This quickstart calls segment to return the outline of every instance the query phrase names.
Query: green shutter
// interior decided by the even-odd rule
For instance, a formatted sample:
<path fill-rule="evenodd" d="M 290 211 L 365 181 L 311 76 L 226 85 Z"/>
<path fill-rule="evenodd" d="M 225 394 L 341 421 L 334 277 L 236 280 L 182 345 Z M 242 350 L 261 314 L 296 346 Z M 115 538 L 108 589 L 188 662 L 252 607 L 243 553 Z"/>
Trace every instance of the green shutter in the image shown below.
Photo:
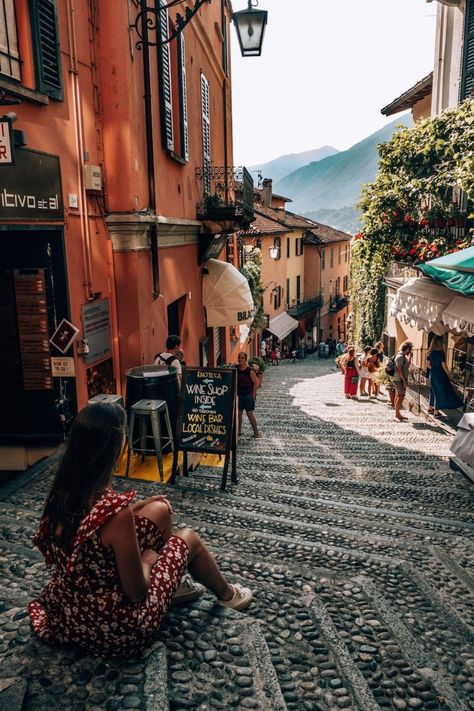
<path fill-rule="evenodd" d="M 63 99 L 58 27 L 55 0 L 30 0 L 31 22 L 35 57 L 37 90 L 59 101 Z"/>
<path fill-rule="evenodd" d="M 179 87 L 180 109 L 181 148 L 181 155 L 187 162 L 189 159 L 188 117 L 187 104 L 186 60 L 185 49 L 185 39 L 183 33 L 178 34 L 178 52 L 179 74 Z"/>
<path fill-rule="evenodd" d="M 158 51 L 160 75 L 160 100 L 162 143 L 165 148 L 170 151 L 174 151 L 173 105 L 172 98 L 171 65 L 170 46 L 169 42 L 158 47 Z M 169 33 L 169 18 L 168 11 L 165 0 L 160 0 L 160 22 L 159 31 L 162 43 L 167 41 Z"/>
<path fill-rule="evenodd" d="M 474 0 L 467 0 L 466 4 L 464 37 L 462 71 L 460 97 L 461 101 L 469 97 L 474 98 Z"/>

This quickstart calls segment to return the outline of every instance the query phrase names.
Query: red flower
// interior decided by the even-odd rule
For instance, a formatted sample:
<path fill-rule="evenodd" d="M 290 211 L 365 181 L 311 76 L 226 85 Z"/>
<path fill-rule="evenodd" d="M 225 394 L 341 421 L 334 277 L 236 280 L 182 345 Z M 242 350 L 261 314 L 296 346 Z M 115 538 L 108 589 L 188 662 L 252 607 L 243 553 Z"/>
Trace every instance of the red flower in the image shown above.
<path fill-rule="evenodd" d="M 409 253 L 409 254 L 413 256 L 414 255 L 416 254 L 416 248 L 415 250 L 414 248 L 410 250 Z"/>
<path fill-rule="evenodd" d="M 432 244 L 430 247 L 433 252 L 437 252 L 438 250 L 438 246 L 436 244 Z"/>
<path fill-rule="evenodd" d="M 412 219 L 410 215 L 405 215 L 404 218 L 404 222 L 407 223 L 411 221 Z"/>
<path fill-rule="evenodd" d="M 429 222 L 426 218 L 423 218 L 419 223 L 421 227 L 425 227 L 428 226 Z"/>

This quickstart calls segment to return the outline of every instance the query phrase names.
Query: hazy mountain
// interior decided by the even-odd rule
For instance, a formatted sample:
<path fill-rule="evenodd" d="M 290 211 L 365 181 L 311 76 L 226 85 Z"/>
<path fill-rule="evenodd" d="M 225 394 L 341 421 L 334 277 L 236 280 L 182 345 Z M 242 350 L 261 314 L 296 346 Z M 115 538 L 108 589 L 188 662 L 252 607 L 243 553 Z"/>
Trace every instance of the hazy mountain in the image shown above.
<path fill-rule="evenodd" d="M 305 212 L 304 216 L 323 224 L 328 225 L 338 230 L 349 233 L 354 234 L 361 229 L 358 212 L 355 206 L 346 206 L 341 208 L 323 208 L 313 211 Z M 290 204 L 289 209 L 294 205 Z"/>
<path fill-rule="evenodd" d="M 350 148 L 295 170 L 273 185 L 273 192 L 292 198 L 291 211 L 306 215 L 337 228 L 342 229 L 342 223 L 346 224 L 345 230 L 353 232 L 358 230 L 357 217 L 355 206 L 359 199 L 362 184 L 374 180 L 378 167 L 378 144 L 390 140 L 398 125 L 412 126 L 411 116 L 404 116 L 397 119 Z M 327 216 L 326 220 L 322 219 L 321 210 Z M 352 229 L 348 230 L 348 224 L 352 225 Z M 354 219 L 350 218 L 351 212 Z"/>
<path fill-rule="evenodd" d="M 248 169 L 254 173 L 254 182 L 257 186 L 257 179 L 256 172 L 260 172 L 263 178 L 271 178 L 274 183 L 295 170 L 312 162 L 321 160 L 327 157 L 338 153 L 338 150 L 329 146 L 325 146 L 318 148 L 303 152 L 284 155 L 265 163 L 252 166 Z"/>

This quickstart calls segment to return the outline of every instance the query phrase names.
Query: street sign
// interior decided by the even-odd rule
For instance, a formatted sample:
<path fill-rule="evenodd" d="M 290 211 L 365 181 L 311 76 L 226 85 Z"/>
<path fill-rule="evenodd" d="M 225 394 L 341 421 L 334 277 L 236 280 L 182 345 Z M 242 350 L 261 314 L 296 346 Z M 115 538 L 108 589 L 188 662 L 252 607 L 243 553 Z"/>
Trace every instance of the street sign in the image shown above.
<path fill-rule="evenodd" d="M 6 117 L 0 117 L 0 166 L 9 166 L 15 164 L 15 160 L 13 142 L 13 134 L 11 120 Z"/>
<path fill-rule="evenodd" d="M 77 338 L 79 331 L 74 325 L 64 318 L 50 339 L 50 343 L 62 353 L 66 353 L 67 351 Z"/>

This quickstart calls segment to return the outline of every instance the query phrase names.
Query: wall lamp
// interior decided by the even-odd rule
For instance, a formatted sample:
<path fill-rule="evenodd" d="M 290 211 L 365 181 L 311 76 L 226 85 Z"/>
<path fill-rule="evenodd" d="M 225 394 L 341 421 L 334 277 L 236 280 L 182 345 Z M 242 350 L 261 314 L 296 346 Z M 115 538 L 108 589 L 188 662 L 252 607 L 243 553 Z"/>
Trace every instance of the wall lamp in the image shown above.
<path fill-rule="evenodd" d="M 278 259 L 279 255 L 279 248 L 275 245 L 274 245 L 269 248 L 269 250 L 270 258 L 274 260 Z"/>
<path fill-rule="evenodd" d="M 135 47 L 140 50 L 146 45 L 148 47 L 163 46 L 169 43 L 181 33 L 205 3 L 211 4 L 212 0 L 195 0 L 191 7 L 186 6 L 183 14 L 177 12 L 174 24 L 172 28 L 165 26 L 166 12 L 176 6 L 182 5 L 184 0 L 158 0 L 155 7 L 145 5 L 147 0 L 140 0 L 140 10 L 130 28 L 135 30 L 139 38 Z M 242 56 L 260 56 L 268 13 L 263 10 L 255 10 L 258 0 L 248 0 L 248 9 L 233 13 L 232 18 L 235 25 Z M 150 33 L 155 33 L 155 39 L 150 39 Z"/>
<path fill-rule="evenodd" d="M 258 0 L 248 0 L 248 9 L 233 13 L 233 21 L 235 25 L 241 53 L 243 57 L 254 56 L 260 56 L 262 47 L 266 24 L 267 24 L 268 12 L 264 10 L 257 10 Z"/>

